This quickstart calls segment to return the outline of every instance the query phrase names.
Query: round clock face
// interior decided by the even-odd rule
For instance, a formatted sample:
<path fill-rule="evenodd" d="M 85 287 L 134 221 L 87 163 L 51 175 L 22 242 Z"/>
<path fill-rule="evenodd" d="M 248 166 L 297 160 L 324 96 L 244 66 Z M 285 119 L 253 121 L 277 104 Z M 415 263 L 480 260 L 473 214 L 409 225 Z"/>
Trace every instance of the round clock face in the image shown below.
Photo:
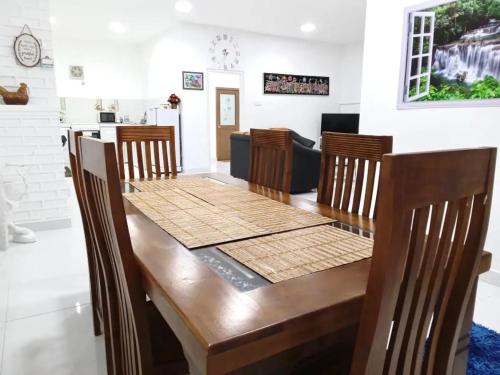
<path fill-rule="evenodd" d="M 234 38 L 234 37 L 227 34 L 218 34 L 210 43 L 209 51 L 211 55 L 211 61 L 220 69 L 228 70 L 233 69 L 239 64 L 240 60 L 240 53 L 238 44 Z"/>

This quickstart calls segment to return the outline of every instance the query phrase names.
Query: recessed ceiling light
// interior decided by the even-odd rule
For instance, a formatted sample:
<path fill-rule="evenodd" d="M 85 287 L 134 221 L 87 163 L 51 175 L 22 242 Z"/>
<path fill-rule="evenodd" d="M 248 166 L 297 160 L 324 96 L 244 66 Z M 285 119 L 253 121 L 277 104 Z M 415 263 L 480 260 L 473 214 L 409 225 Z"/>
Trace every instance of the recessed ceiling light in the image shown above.
<path fill-rule="evenodd" d="M 57 21 L 56 18 L 57 17 L 51 16 L 49 18 L 49 23 L 52 25 L 56 24 Z"/>
<path fill-rule="evenodd" d="M 180 0 L 175 3 L 175 9 L 179 12 L 184 13 L 188 13 L 192 10 L 193 6 L 192 5 L 189 1 L 184 0 Z"/>
<path fill-rule="evenodd" d="M 312 32 L 316 30 L 316 28 L 315 24 L 308 22 L 303 24 L 302 24 L 300 28 L 302 32 L 307 33 L 308 33 Z"/>
<path fill-rule="evenodd" d="M 125 27 L 122 23 L 114 21 L 109 23 L 109 30 L 114 33 L 123 33 L 126 31 Z"/>

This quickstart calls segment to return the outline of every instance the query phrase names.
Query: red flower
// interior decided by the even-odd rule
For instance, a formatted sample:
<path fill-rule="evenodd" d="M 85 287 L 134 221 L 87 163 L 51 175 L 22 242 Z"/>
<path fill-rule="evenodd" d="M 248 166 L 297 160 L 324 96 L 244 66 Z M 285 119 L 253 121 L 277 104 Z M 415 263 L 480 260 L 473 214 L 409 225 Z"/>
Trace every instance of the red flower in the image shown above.
<path fill-rule="evenodd" d="M 181 102 L 181 99 L 175 94 L 171 94 L 168 100 L 169 103 L 172 104 L 177 104 Z"/>

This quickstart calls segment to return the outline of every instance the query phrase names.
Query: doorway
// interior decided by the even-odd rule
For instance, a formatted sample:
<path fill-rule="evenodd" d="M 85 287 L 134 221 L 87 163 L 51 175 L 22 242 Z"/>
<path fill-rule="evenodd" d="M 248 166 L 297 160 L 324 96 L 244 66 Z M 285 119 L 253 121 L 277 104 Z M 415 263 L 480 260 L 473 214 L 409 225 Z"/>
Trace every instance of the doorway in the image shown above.
<path fill-rule="evenodd" d="M 243 79 L 243 72 L 233 71 L 209 70 L 207 80 L 209 115 L 209 126 L 211 170 L 214 171 L 220 170 L 229 173 L 230 147 L 230 135 L 232 132 L 243 128 L 244 113 L 242 105 L 244 100 Z M 229 112 L 227 107 L 221 108 L 221 105 L 232 104 L 234 99 L 234 105 Z"/>
<path fill-rule="evenodd" d="M 239 117 L 240 113 L 239 106 L 239 88 L 224 88 L 216 87 L 216 153 L 217 161 L 226 161 L 230 159 L 230 136 L 232 132 L 239 131 Z"/>

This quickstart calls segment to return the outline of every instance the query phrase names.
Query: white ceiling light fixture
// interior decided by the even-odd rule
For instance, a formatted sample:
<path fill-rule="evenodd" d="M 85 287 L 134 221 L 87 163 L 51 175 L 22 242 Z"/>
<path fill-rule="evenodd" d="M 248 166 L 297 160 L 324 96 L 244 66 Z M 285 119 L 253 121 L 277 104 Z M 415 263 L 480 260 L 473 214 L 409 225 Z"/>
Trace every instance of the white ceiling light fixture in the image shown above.
<path fill-rule="evenodd" d="M 55 25 L 57 21 L 56 18 L 57 17 L 51 16 L 49 18 L 49 22 L 51 25 Z"/>
<path fill-rule="evenodd" d="M 111 22 L 110 22 L 108 26 L 109 30 L 114 33 L 124 33 L 126 30 L 125 26 L 122 23 L 115 21 Z"/>
<path fill-rule="evenodd" d="M 190 13 L 193 7 L 191 3 L 192 2 L 190 2 L 186 0 L 180 0 L 175 3 L 175 8 L 178 12 L 183 13 Z"/>
<path fill-rule="evenodd" d="M 302 32 L 306 33 L 310 33 L 316 30 L 316 25 L 310 22 L 308 22 L 303 24 L 302 24 L 300 28 Z"/>

